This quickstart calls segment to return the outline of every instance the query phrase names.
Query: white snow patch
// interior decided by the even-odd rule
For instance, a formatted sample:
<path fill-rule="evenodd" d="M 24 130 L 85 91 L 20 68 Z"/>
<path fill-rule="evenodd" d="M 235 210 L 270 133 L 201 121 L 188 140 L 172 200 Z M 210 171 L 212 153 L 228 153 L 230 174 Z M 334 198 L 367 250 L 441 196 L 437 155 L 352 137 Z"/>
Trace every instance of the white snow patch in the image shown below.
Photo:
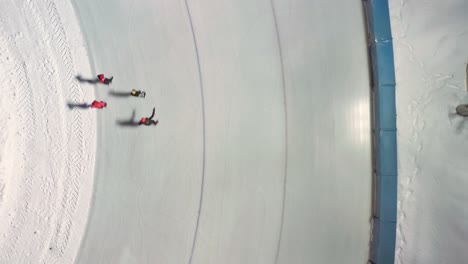
<path fill-rule="evenodd" d="M 92 192 L 95 154 L 96 118 L 92 111 L 69 110 L 66 106 L 68 101 L 89 101 L 95 96 L 92 87 L 83 87 L 74 79 L 77 73 L 90 74 L 90 68 L 83 38 L 71 3 L 64 1 L 47 0 L 43 1 L 19 0 L 0 1 L 0 207 L 0 263 L 72 263 L 78 250 L 85 228 Z"/>
<path fill-rule="evenodd" d="M 468 97 L 466 93 L 466 64 L 468 57 L 468 18 L 468 2 L 464 0 L 438 1 L 434 0 L 416 1 L 393 0 L 389 2 L 393 35 L 397 88 L 399 176 L 396 263 L 400 264 L 465 263 L 468 258 L 468 226 L 466 220 L 468 213 L 468 195 L 466 191 L 468 186 L 467 164 L 468 134 L 467 119 L 454 115 L 457 104 L 468 103 Z"/>

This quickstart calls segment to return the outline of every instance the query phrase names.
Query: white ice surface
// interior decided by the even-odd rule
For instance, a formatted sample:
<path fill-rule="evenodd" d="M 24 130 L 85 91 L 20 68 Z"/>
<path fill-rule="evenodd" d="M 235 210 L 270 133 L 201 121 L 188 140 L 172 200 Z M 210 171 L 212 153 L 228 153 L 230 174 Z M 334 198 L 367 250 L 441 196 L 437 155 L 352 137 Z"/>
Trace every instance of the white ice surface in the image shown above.
<path fill-rule="evenodd" d="M 427 0 L 423 1 L 391 0 L 390 8 L 394 45 L 397 87 L 399 180 L 398 203 L 398 217 L 396 263 L 405 264 L 467 263 L 468 259 L 468 175 L 467 151 L 468 147 L 468 119 L 455 115 L 455 107 L 459 104 L 468 102 L 466 82 L 467 75 L 466 70 L 468 59 L 468 0 L 449 0 L 445 1 Z"/>
<path fill-rule="evenodd" d="M 67 109 L 67 102 L 88 102 L 95 96 L 92 87 L 84 87 L 74 79 L 77 73 L 90 74 L 90 67 L 84 41 L 72 4 L 66 1 L 47 0 L 43 1 L 3 0 L 0 4 L 0 264 L 23 263 L 73 263 L 84 234 L 92 192 L 95 154 L 96 118 L 93 111 L 80 111 Z"/>
<path fill-rule="evenodd" d="M 371 211 L 371 165 L 369 85 L 365 30 L 361 1 L 223 1 L 211 0 L 189 1 L 106 1 L 80 0 L 75 3 L 87 40 L 95 71 L 115 76 L 112 87 L 99 87 L 96 97 L 108 101 L 108 108 L 99 112 L 97 161 L 94 198 L 86 236 L 77 259 L 78 263 L 358 263 L 367 262 Z M 153 106 L 157 109 L 158 127 L 120 127 L 115 120 L 129 119 L 134 108 L 137 119 L 149 115 Z M 129 91 L 133 88 L 147 91 L 147 99 L 111 97 L 107 90 Z"/>

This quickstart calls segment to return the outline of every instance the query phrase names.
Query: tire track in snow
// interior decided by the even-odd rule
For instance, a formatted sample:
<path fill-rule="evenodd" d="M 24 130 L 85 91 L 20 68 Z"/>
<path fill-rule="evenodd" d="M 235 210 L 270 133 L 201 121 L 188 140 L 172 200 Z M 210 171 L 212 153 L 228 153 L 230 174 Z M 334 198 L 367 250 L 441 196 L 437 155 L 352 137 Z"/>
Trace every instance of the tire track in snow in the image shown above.
<path fill-rule="evenodd" d="M 52 194 L 49 190 L 49 197 L 56 199 L 50 202 L 53 204 L 52 215 L 47 216 L 52 218 L 52 225 L 56 225 L 54 237 L 63 230 L 57 227 L 63 224 L 64 219 L 70 219 L 70 215 L 66 215 L 68 207 L 62 202 L 58 205 L 60 197 L 65 197 L 69 191 L 65 189 L 69 185 L 61 181 L 62 177 L 58 177 L 58 183 L 53 178 L 54 175 L 63 175 L 65 170 L 65 162 L 70 166 L 69 162 L 67 162 L 61 157 L 67 157 L 65 149 L 68 145 L 64 137 L 68 134 L 64 125 L 64 120 L 60 117 L 64 116 L 63 111 L 54 114 L 53 121 L 62 124 L 59 129 L 54 131 L 50 137 L 51 132 L 46 133 L 46 138 L 49 147 L 48 151 L 52 153 L 50 177 L 46 177 L 47 186 L 42 186 L 45 190 L 53 188 L 54 192 Z M 40 37 L 45 42 L 49 44 L 45 49 L 46 57 L 43 61 L 42 70 L 48 76 L 47 85 L 51 90 L 59 91 L 55 98 L 58 102 L 63 96 L 61 92 L 61 87 L 58 87 L 51 81 L 53 77 L 56 83 L 60 83 L 57 77 L 58 74 L 52 65 L 58 66 L 60 62 L 53 51 L 55 43 L 50 35 L 46 26 L 45 18 L 40 15 L 39 9 L 34 1 L 28 0 L 28 8 L 32 14 L 32 17 L 42 33 Z M 51 255 L 50 247 L 58 244 L 53 237 L 49 238 L 49 242 L 44 241 L 42 247 L 42 252 L 40 260 L 41 263 L 50 262 L 43 259 Z M 59 244 L 59 251 L 58 255 L 53 257 L 62 257 L 67 246 L 67 239 L 63 243 Z M 44 113 L 47 123 L 49 122 L 51 113 L 55 113 L 51 110 L 50 113 Z M 51 61 L 55 61 L 54 65 Z"/>
<path fill-rule="evenodd" d="M 50 210 L 54 213 L 48 217 L 52 218 L 52 225 L 55 225 L 56 232 L 52 238 L 49 238 L 49 242 L 44 241 L 40 261 L 42 263 L 49 262 L 44 260 L 45 257 L 51 254 L 49 247 L 54 248 L 56 245 L 59 250 L 56 257 L 62 257 L 67 246 L 67 239 L 62 243 L 55 242 L 53 237 L 56 237 L 62 233 L 62 228 L 56 227 L 63 225 L 63 219 L 70 219 L 66 205 L 63 201 L 67 199 L 67 193 L 70 191 L 64 188 L 71 186 L 65 182 L 61 181 L 62 177 L 58 177 L 58 181 L 56 184 L 53 178 L 46 180 L 50 186 L 58 186 L 57 194 L 55 194 L 54 208 Z M 51 77 L 57 73 L 51 65 L 51 61 L 55 59 L 55 66 L 60 64 L 55 55 L 53 50 L 56 44 L 47 27 L 45 19 L 57 14 L 52 14 L 50 10 L 50 4 L 48 9 L 49 17 L 41 17 L 39 9 L 34 1 L 27 1 L 27 10 L 33 14 L 31 16 L 34 20 L 37 30 L 42 33 L 40 37 L 48 44 L 46 49 L 47 51 L 45 55 L 48 58 L 44 58 L 41 70 L 49 77 L 47 84 L 57 91 L 61 91 L 60 87 L 53 87 L 53 85 L 50 81 Z M 65 127 L 61 126 L 61 131 L 56 131 L 53 134 L 53 140 L 48 136 L 49 148 L 49 152 L 52 153 L 55 158 L 52 159 L 53 169 L 50 175 L 61 175 L 65 169 L 56 163 L 59 161 L 63 161 L 62 157 L 66 156 L 65 149 L 68 145 L 62 136 L 70 133 L 65 131 Z M 44 114 L 47 123 L 49 120 L 49 113 Z M 63 124 L 63 120 L 52 120 L 55 122 L 59 122 Z M 66 238 L 70 232 L 65 231 Z M 57 32 L 57 28 L 53 28 L 55 33 Z M 59 201 L 60 197 L 63 197 L 62 201 Z M 59 206 L 56 202 L 60 202 Z M 71 211 L 75 211 L 73 207 Z M 51 18 L 54 22 L 54 17 Z M 62 111 L 62 115 L 57 116 L 64 116 Z M 54 195 L 51 192 L 50 196 Z M 68 168 L 70 165 L 68 161 Z"/>
<path fill-rule="evenodd" d="M 23 176 L 21 183 L 18 187 L 24 190 L 26 196 L 20 198 L 24 207 L 19 209 L 28 213 L 29 209 L 32 186 L 32 181 L 31 176 L 35 175 L 37 163 L 29 160 L 28 153 L 37 151 L 35 147 L 34 140 L 37 130 L 36 115 L 35 117 L 34 106 L 33 92 L 29 78 L 25 60 L 22 56 L 16 44 L 14 39 L 9 36 L 6 30 L 2 26 L 3 22 L 0 20 L 0 26 L 1 46 L 7 47 L 7 56 L 11 62 L 7 70 L 9 87 L 14 87 L 18 88 L 12 101 L 17 102 L 16 111 L 20 124 L 19 136 L 25 140 L 19 142 L 19 148 L 21 155 L 21 164 L 17 164 L 18 171 L 23 173 L 18 173 L 18 175 Z M 7 259 L 11 259 L 14 254 L 13 250 L 15 249 L 19 238 L 16 234 L 16 227 L 21 226 L 28 219 L 23 215 L 18 215 L 19 218 L 11 222 L 9 228 L 4 235 L 4 238 L 8 238 L 8 245 L 3 244 L 0 248 L 3 248 L 5 252 L 0 252 L 2 258 Z M 10 218 L 12 219 L 17 215 L 15 214 Z"/>
<path fill-rule="evenodd" d="M 5 209 L 0 222 L 5 229 L 2 234 L 5 243 L 0 244 L 0 261 L 9 259 L 24 263 L 69 263 L 73 261 L 81 239 L 80 224 L 74 228 L 74 220 L 85 220 L 88 206 L 84 206 L 91 191 L 84 188 L 84 194 L 80 193 L 83 183 L 93 183 L 81 177 L 86 175 L 94 163 L 94 153 L 87 152 L 86 147 L 95 145 L 89 140 L 94 139 L 95 132 L 93 128 L 87 128 L 87 135 L 83 136 L 85 125 L 89 127 L 95 118 L 88 114 L 84 118 L 78 110 L 65 113 L 64 107 L 65 97 L 73 100 L 83 100 L 84 96 L 80 86 L 74 80 L 74 53 L 81 53 L 80 57 L 88 55 L 80 49 L 79 29 L 69 23 L 73 8 L 70 3 L 52 0 L 42 2 L 27 0 L 8 0 L 5 5 L 11 7 L 12 16 L 3 14 L 0 18 L 5 18 L 8 24 L 0 22 L 0 70 L 7 67 L 9 72 L 2 77 L 2 85 L 6 85 L 17 94 L 10 99 L 18 110 L 14 114 L 18 116 L 19 132 L 22 136 L 18 136 L 20 144 L 18 148 L 21 164 L 15 163 L 17 177 L 10 188 L 19 195 L 8 198 L 9 206 Z M 66 37 L 67 29 L 71 29 L 71 41 Z M 86 67 L 85 60 L 78 60 L 79 65 Z M 21 13 L 22 18 L 18 19 L 15 13 Z M 21 38 L 16 38 L 24 32 L 28 32 Z M 25 22 L 14 26 L 17 21 Z M 42 152 L 49 153 L 42 158 Z M 6 52 L 6 60 L 1 59 Z M 62 23 L 61 14 L 66 23 Z M 67 92 L 64 97 L 62 90 Z"/>
<path fill-rule="evenodd" d="M 285 132 L 284 144 L 285 148 L 284 167 L 283 187 L 282 194 L 282 201 L 280 227 L 277 246 L 276 251 L 275 260 L 275 264 L 278 262 L 281 245 L 283 229 L 285 213 L 286 190 L 287 182 L 288 158 L 288 123 L 287 100 L 286 85 L 285 80 L 284 63 L 283 58 L 281 41 L 275 6 L 273 0 L 270 0 L 270 4 L 275 27 L 276 37 L 278 49 L 278 53 L 281 70 L 282 87 L 284 102 L 284 123 L 285 127 L 284 134 Z"/>
<path fill-rule="evenodd" d="M 59 250 L 58 257 L 62 257 L 69 242 L 71 229 L 73 224 L 71 219 L 77 207 L 77 202 L 79 195 L 80 186 L 78 180 L 83 167 L 80 161 L 84 154 L 84 149 L 85 143 L 82 135 L 83 131 L 83 122 L 81 114 L 78 110 L 73 110 L 72 115 L 71 126 L 68 126 L 67 135 L 69 135 L 69 152 L 67 156 L 67 177 L 65 177 L 64 187 L 65 187 L 62 199 L 60 205 L 64 213 L 56 224 L 56 231 L 50 242 L 52 246 L 56 246 Z M 83 97 L 81 90 L 74 79 L 74 67 L 73 60 L 61 18 L 54 1 L 47 1 L 46 3 L 52 29 L 53 33 L 52 38 L 57 43 L 57 50 L 65 70 L 65 77 L 66 82 L 70 88 L 69 93 L 69 98 L 76 102 Z"/>
<path fill-rule="evenodd" d="M 190 255 L 189 260 L 189 264 L 191 264 L 196 246 L 198 235 L 200 218 L 203 204 L 204 184 L 205 177 L 206 157 L 206 136 L 205 129 L 206 131 L 205 120 L 205 111 L 204 92 L 203 79 L 201 70 L 201 66 L 199 53 L 197 41 L 191 14 L 189 5 L 187 0 L 184 0 L 188 18 L 194 46 L 198 69 L 199 81 L 201 96 L 202 118 L 203 135 L 202 138 L 203 147 L 202 154 L 203 155 L 202 160 L 203 163 L 202 166 L 201 187 L 200 194 L 199 206 L 193 241 Z"/>
<path fill-rule="evenodd" d="M 49 159 L 49 166 L 50 172 L 42 178 L 41 189 L 47 201 L 53 208 L 48 207 L 50 212 L 39 211 L 39 216 L 43 218 L 47 217 L 52 219 L 52 223 L 56 222 L 56 208 L 55 203 L 58 199 L 59 183 L 54 179 L 53 175 L 62 175 L 65 167 L 64 160 L 66 143 L 64 138 L 65 134 L 65 126 L 55 127 L 48 124 L 51 122 L 62 124 L 64 123 L 63 116 L 63 111 L 47 111 L 50 106 L 46 101 L 50 100 L 53 102 L 59 102 L 63 100 L 63 96 L 62 89 L 55 84 L 59 83 L 57 70 L 54 67 L 52 61 L 56 61 L 52 48 L 50 35 L 44 33 L 39 36 L 42 40 L 40 44 L 42 49 L 47 50 L 41 56 L 41 61 L 40 70 L 46 77 L 44 80 L 48 91 L 56 91 L 49 95 L 45 100 L 42 115 L 45 119 L 46 124 L 45 126 L 46 132 L 44 136 L 47 143 L 47 151 L 52 154 L 52 159 Z M 26 2 L 28 10 L 32 13 L 30 17 L 34 20 L 36 32 L 49 32 L 45 25 L 44 17 L 42 17 L 35 2 L 29 0 Z M 49 251 L 49 244 L 46 240 L 41 244 L 43 255 Z M 42 43 L 46 43 L 45 47 Z M 62 178 L 58 177 L 59 181 Z"/>

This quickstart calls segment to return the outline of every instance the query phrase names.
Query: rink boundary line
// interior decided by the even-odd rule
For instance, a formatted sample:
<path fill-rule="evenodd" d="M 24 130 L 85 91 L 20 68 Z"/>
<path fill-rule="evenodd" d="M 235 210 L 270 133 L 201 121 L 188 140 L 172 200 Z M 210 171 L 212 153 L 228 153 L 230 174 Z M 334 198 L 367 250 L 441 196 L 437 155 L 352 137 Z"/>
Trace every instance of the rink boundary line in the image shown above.
<path fill-rule="evenodd" d="M 373 132 L 373 204 L 372 231 L 371 235 L 369 263 L 374 264 L 393 264 L 395 259 L 396 226 L 397 208 L 397 184 L 398 180 L 397 159 L 397 134 L 396 119 L 395 72 L 388 0 L 363 0 L 368 37 L 368 44 L 371 68 L 373 120 L 372 124 Z"/>
<path fill-rule="evenodd" d="M 191 32 L 194 46 L 198 69 L 200 90 L 201 94 L 202 121 L 203 139 L 202 137 L 203 147 L 202 167 L 201 186 L 199 204 L 198 212 L 193 241 L 192 244 L 191 251 L 188 264 L 191 264 L 196 246 L 199 230 L 199 224 L 201 215 L 203 200 L 205 176 L 206 158 L 206 136 L 205 113 L 204 90 L 202 73 L 201 68 L 198 46 L 191 14 L 188 2 L 187 0 L 183 0 L 185 4 Z"/>
<path fill-rule="evenodd" d="M 286 86 L 284 68 L 284 63 L 282 49 L 281 41 L 277 19 L 276 14 L 276 9 L 273 0 L 270 0 L 270 4 L 272 11 L 278 48 L 279 57 L 281 70 L 282 88 L 283 92 L 284 106 L 285 144 L 285 158 L 284 163 L 285 163 L 283 180 L 282 199 L 282 205 L 278 239 L 275 257 L 274 264 L 278 263 L 279 255 L 281 248 L 281 244 L 283 232 L 284 221 L 286 200 L 287 182 L 288 160 L 288 122 L 287 99 Z"/>

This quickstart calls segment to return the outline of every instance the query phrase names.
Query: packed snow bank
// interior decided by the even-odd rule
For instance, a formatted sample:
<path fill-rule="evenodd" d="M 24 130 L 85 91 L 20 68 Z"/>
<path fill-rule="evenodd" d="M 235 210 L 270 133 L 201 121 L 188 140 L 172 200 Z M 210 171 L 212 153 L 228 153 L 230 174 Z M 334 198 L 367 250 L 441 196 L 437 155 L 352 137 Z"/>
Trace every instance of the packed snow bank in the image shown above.
<path fill-rule="evenodd" d="M 69 110 L 66 102 L 81 102 L 91 100 L 94 96 L 93 87 L 80 85 L 75 79 L 76 73 L 91 74 L 85 47 L 72 5 L 66 1 L 35 1 L 7 0 L 0 2 L 0 217 L 0 263 L 72 263 L 74 259 L 84 232 L 92 191 L 95 150 L 95 114 L 91 111 Z"/>
<path fill-rule="evenodd" d="M 465 263 L 468 258 L 468 228 L 466 224 L 468 196 L 467 158 L 468 140 L 468 120 L 454 114 L 456 105 L 468 102 L 465 83 L 468 54 L 468 4 L 467 0 L 427 1 L 402 1 L 391 0 L 390 9 L 393 35 L 397 86 L 399 179 L 396 262 L 412 264 Z"/>

